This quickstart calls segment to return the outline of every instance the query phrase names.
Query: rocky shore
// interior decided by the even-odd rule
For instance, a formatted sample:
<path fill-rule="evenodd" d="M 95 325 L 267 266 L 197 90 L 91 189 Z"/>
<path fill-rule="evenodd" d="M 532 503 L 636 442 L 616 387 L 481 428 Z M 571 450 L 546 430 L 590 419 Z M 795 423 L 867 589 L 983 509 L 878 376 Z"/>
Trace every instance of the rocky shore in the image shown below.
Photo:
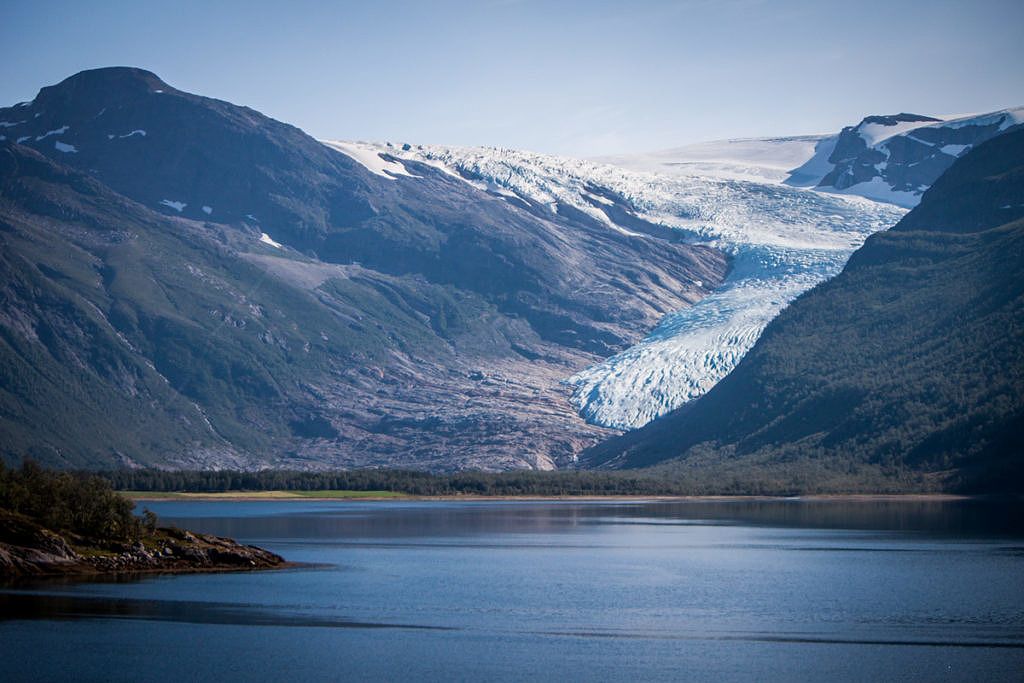
<path fill-rule="evenodd" d="M 105 543 L 68 534 L 59 534 L 44 528 L 23 516 L 0 511 L 0 578 L 15 578 L 37 576 L 64 576 L 125 573 L 187 573 L 281 568 L 287 564 L 283 558 L 263 549 L 238 543 L 232 539 L 191 532 L 171 527 L 156 528 L 130 543 Z"/>

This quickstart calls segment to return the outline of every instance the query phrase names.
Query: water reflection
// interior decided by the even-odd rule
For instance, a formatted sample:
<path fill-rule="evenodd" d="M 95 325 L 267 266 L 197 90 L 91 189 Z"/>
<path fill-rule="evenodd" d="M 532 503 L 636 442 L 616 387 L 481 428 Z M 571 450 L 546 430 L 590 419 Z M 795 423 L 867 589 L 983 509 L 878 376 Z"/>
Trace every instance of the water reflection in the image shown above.
<path fill-rule="evenodd" d="M 710 525 L 906 532 L 915 532 L 947 537 L 1024 538 L 1024 506 L 1018 501 L 994 500 L 783 500 L 592 502 L 420 502 L 398 503 L 361 502 L 351 503 L 197 503 L 161 502 L 147 505 L 165 519 L 206 532 L 242 538 L 367 539 L 421 539 L 475 535 L 564 534 L 588 526 L 631 525 Z"/>
<path fill-rule="evenodd" d="M 289 612 L 285 610 L 264 608 L 245 604 L 174 600 L 152 600 L 106 597 L 100 598 L 66 594 L 0 592 L 0 620 L 45 619 L 49 620 L 114 619 L 175 622 L 197 624 L 224 624 L 258 626 L 351 628 L 386 628 L 452 630 L 441 626 L 370 622 Z"/>

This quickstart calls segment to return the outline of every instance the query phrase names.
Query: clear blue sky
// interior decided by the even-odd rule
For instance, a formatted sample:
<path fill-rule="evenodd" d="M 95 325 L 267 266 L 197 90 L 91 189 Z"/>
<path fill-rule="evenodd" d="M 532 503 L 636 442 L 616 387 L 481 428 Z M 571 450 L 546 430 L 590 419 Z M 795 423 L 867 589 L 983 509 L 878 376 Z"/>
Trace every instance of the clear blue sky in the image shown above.
<path fill-rule="evenodd" d="M 611 2 L 522 0 L 350 2 L 192 2 L 7 0 L 0 15 L 0 104 L 32 99 L 39 88 L 86 68 L 127 64 L 151 69 L 174 87 L 251 106 L 319 137 L 501 146 L 580 155 L 643 151 L 710 139 L 834 131 L 866 114 L 906 111 L 934 114 L 982 111 L 1024 104 L 1024 0 L 843 1 L 697 0 Z"/>

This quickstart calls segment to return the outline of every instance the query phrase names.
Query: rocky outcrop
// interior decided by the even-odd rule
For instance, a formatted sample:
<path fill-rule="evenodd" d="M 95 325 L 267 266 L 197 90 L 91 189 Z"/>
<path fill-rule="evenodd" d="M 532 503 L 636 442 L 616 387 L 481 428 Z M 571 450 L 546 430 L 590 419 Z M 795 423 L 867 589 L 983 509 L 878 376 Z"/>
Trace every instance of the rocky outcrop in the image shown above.
<path fill-rule="evenodd" d="M 856 184 L 869 181 L 888 169 L 886 163 L 889 157 L 887 146 L 876 146 L 876 141 L 883 136 L 889 138 L 902 130 L 940 121 L 935 118 L 912 114 L 903 113 L 895 115 L 865 117 L 858 125 L 844 128 L 839 135 L 829 161 L 835 167 L 820 181 L 819 186 L 829 186 L 839 190 L 846 189 Z M 901 149 L 931 146 L 913 138 L 901 137 Z"/>
<path fill-rule="evenodd" d="M 838 135 L 820 145 L 812 159 L 792 172 L 786 183 L 798 186 L 815 186 L 821 190 L 855 194 L 908 207 L 916 206 L 923 193 L 959 158 L 978 145 L 1019 125 L 1024 119 L 1024 109 L 1017 108 L 944 120 L 910 113 L 865 117 L 858 125 L 845 127 Z"/>
<path fill-rule="evenodd" d="M 170 528 L 159 528 L 133 543 L 99 543 L 85 539 L 63 536 L 46 529 L 19 515 L 0 513 L 0 577 L 12 577 L 125 573 L 182 573 L 281 568 L 287 564 L 282 557 L 260 548 L 241 544 L 231 539 Z"/>

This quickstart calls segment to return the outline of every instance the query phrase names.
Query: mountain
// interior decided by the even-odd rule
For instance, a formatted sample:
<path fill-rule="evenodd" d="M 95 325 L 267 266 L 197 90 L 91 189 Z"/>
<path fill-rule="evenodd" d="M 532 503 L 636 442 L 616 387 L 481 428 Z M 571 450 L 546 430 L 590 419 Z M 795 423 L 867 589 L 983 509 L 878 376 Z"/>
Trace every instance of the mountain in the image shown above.
<path fill-rule="evenodd" d="M 573 402 L 591 424 L 632 430 L 703 395 L 737 365 L 771 319 L 796 296 L 839 272 L 851 254 L 869 234 L 891 227 L 952 162 L 972 146 L 1005 132 L 1024 119 L 1024 110 L 1018 109 L 944 120 L 920 115 L 870 116 L 837 134 L 725 140 L 696 144 L 649 153 L 580 160 L 499 148 L 465 148 L 430 145 L 363 145 L 399 157 L 436 165 L 510 202 L 529 202 L 540 214 L 582 212 L 627 231 L 669 230 L 693 242 L 713 246 L 731 255 L 734 264 L 723 286 L 694 306 L 669 314 L 640 343 L 568 378 Z M 875 156 L 889 158 L 887 176 L 871 180 L 856 163 L 859 154 L 871 163 L 871 174 L 886 167 Z M 844 185 L 846 167 L 856 165 L 859 183 Z M 897 191 L 909 179 L 916 183 L 913 192 Z"/>
<path fill-rule="evenodd" d="M 903 207 L 861 198 L 878 178 L 839 188 L 849 166 L 858 180 L 888 154 L 886 182 L 933 182 L 948 163 L 984 137 L 1015 130 L 1019 109 L 944 122 L 914 115 L 869 118 L 837 135 L 723 141 L 591 162 L 511 150 L 318 140 L 250 109 L 177 90 L 143 69 L 113 68 L 83 72 L 41 91 L 33 101 L 0 110 L 0 219 L 5 285 L 0 329 L 6 376 L 0 386 L 2 457 L 16 461 L 27 453 L 53 465 L 150 464 L 184 467 L 395 466 L 442 470 L 572 466 L 581 450 L 620 429 L 635 429 L 704 395 L 737 365 L 773 318 L 800 294 L 838 273 L 865 238 L 902 218 Z M 931 139 L 935 164 L 900 153 Z"/>
<path fill-rule="evenodd" d="M 83 72 L 42 90 L 33 101 L 0 110 L 0 266 L 3 270 L 0 316 L 0 451 L 8 462 L 29 454 L 45 463 L 64 466 L 289 467 L 394 466 L 441 470 L 523 467 L 549 468 L 566 463 L 609 432 L 582 422 L 568 402 L 561 379 L 635 343 L 665 315 L 688 307 L 719 286 L 729 267 L 729 256 L 714 247 L 690 244 L 667 230 L 626 231 L 569 208 L 555 214 L 526 200 L 511 202 L 434 166 L 347 144 L 328 145 L 249 109 L 176 90 L 143 69 L 113 68 Z"/>
<path fill-rule="evenodd" d="M 890 230 L 869 237 L 838 276 L 801 296 L 773 321 L 735 370 L 702 398 L 634 432 L 610 440 L 584 453 L 584 463 L 604 467 L 659 466 L 662 470 L 727 487 L 731 481 L 771 490 L 940 489 L 976 491 L 1021 490 L 1024 478 L 1024 271 L 1024 130 L 1017 129 L 981 144 L 954 163 L 923 196 L 919 205 Z"/>
<path fill-rule="evenodd" d="M 915 207 L 923 193 L 961 156 L 974 147 L 1024 122 L 1024 107 L 982 114 L 943 119 L 906 113 L 894 115 L 865 117 L 858 125 L 844 128 L 837 136 L 820 140 L 810 160 L 792 171 L 786 183 L 796 186 L 814 186 L 820 190 L 854 194 L 907 207 Z"/>

